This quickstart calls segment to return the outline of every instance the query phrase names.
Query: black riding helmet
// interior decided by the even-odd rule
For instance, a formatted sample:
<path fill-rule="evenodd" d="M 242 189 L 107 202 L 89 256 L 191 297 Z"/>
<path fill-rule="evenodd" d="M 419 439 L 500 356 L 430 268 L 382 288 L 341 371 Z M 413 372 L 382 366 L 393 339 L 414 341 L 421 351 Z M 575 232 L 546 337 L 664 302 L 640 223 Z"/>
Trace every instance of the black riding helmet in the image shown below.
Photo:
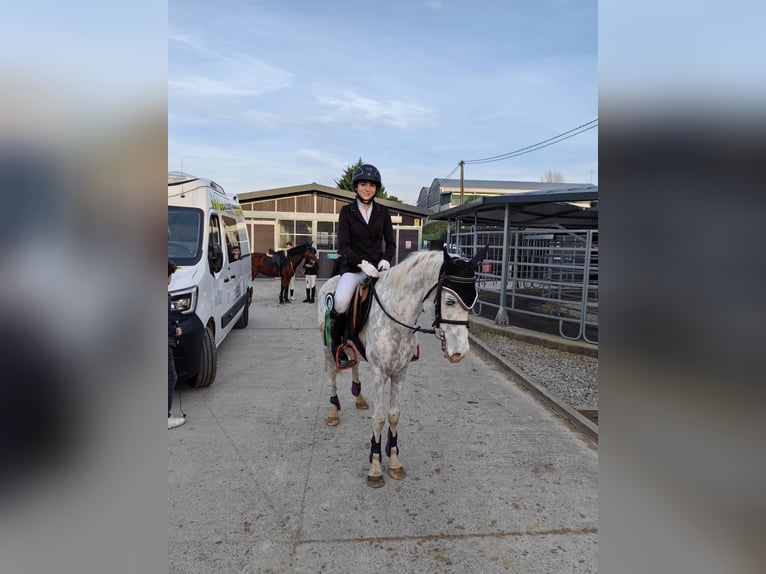
<path fill-rule="evenodd" d="M 367 181 L 375 183 L 376 187 L 376 193 L 370 201 L 376 197 L 382 187 L 382 183 L 380 173 L 376 167 L 370 164 L 361 164 L 355 171 L 352 177 L 352 188 L 360 201 L 366 203 L 357 192 L 357 184 L 361 181 Z"/>

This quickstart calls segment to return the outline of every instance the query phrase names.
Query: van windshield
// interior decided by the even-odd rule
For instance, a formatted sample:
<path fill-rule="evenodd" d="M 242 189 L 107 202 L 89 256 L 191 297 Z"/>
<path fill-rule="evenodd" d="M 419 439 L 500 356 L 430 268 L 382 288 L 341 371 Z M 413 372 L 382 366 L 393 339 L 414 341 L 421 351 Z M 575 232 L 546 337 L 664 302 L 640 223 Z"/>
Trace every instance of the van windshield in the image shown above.
<path fill-rule="evenodd" d="M 202 253 L 203 214 L 201 210 L 191 208 L 175 207 L 168 207 L 168 258 L 173 260 L 178 266 L 187 266 L 195 264 L 200 260 Z"/>

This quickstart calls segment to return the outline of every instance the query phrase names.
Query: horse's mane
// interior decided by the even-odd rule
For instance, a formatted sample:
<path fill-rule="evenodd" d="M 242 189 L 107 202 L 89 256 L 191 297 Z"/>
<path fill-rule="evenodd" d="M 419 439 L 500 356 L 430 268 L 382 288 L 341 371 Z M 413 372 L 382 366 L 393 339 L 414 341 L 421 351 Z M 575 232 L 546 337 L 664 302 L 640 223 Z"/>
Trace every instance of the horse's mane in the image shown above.
<path fill-rule="evenodd" d="M 303 244 L 295 246 L 289 249 L 286 253 L 287 256 L 292 256 L 298 254 L 302 254 L 307 248 L 311 247 L 312 243 L 308 242 Z"/>
<path fill-rule="evenodd" d="M 385 281 L 379 281 L 381 287 L 385 284 L 396 291 L 401 291 L 404 287 L 413 282 L 417 284 L 422 283 L 425 277 L 432 277 L 436 280 L 444 260 L 444 256 L 442 251 L 418 251 L 412 253 L 397 265 L 391 267 L 387 274 L 384 277 Z M 430 288 L 432 285 L 421 285 L 426 288 Z"/>

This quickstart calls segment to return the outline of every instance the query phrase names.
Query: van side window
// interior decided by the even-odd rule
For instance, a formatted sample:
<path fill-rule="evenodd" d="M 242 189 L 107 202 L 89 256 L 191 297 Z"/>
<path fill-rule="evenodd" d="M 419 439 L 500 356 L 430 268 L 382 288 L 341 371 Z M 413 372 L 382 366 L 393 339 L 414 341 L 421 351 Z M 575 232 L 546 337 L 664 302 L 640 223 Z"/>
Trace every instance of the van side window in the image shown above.
<path fill-rule="evenodd" d="M 250 247 L 249 240 L 247 232 L 247 228 L 244 222 L 241 221 L 237 223 L 237 231 L 239 243 L 241 250 L 242 256 L 250 254 Z"/>
<path fill-rule="evenodd" d="M 209 230 L 209 244 L 217 244 L 221 247 L 221 235 L 220 224 L 217 216 L 211 215 L 210 219 Z"/>
<path fill-rule="evenodd" d="M 210 219 L 209 230 L 208 259 L 210 267 L 211 273 L 217 273 L 221 271 L 224 262 L 223 249 L 221 242 L 221 233 L 219 220 L 216 215 L 211 215 Z"/>
<path fill-rule="evenodd" d="M 237 231 L 237 223 L 235 219 L 226 215 L 222 215 L 226 240 L 227 252 L 229 255 L 229 260 L 231 261 L 239 259 L 241 255 L 241 249 L 239 242 Z M 237 254 L 239 257 L 233 257 L 235 247 L 239 250 Z"/>

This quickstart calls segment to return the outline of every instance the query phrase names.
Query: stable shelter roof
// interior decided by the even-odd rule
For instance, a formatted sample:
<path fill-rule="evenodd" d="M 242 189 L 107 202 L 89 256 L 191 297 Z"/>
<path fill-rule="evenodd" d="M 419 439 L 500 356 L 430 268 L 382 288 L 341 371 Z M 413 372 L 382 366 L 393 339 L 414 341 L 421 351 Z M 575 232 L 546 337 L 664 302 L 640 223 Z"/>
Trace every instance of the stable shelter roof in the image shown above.
<path fill-rule="evenodd" d="M 506 208 L 509 212 L 509 226 L 514 227 L 556 227 L 586 229 L 598 227 L 598 186 L 593 186 L 525 192 L 477 198 L 460 206 L 430 215 L 430 220 L 463 220 L 470 219 L 482 225 L 504 225 Z"/>

